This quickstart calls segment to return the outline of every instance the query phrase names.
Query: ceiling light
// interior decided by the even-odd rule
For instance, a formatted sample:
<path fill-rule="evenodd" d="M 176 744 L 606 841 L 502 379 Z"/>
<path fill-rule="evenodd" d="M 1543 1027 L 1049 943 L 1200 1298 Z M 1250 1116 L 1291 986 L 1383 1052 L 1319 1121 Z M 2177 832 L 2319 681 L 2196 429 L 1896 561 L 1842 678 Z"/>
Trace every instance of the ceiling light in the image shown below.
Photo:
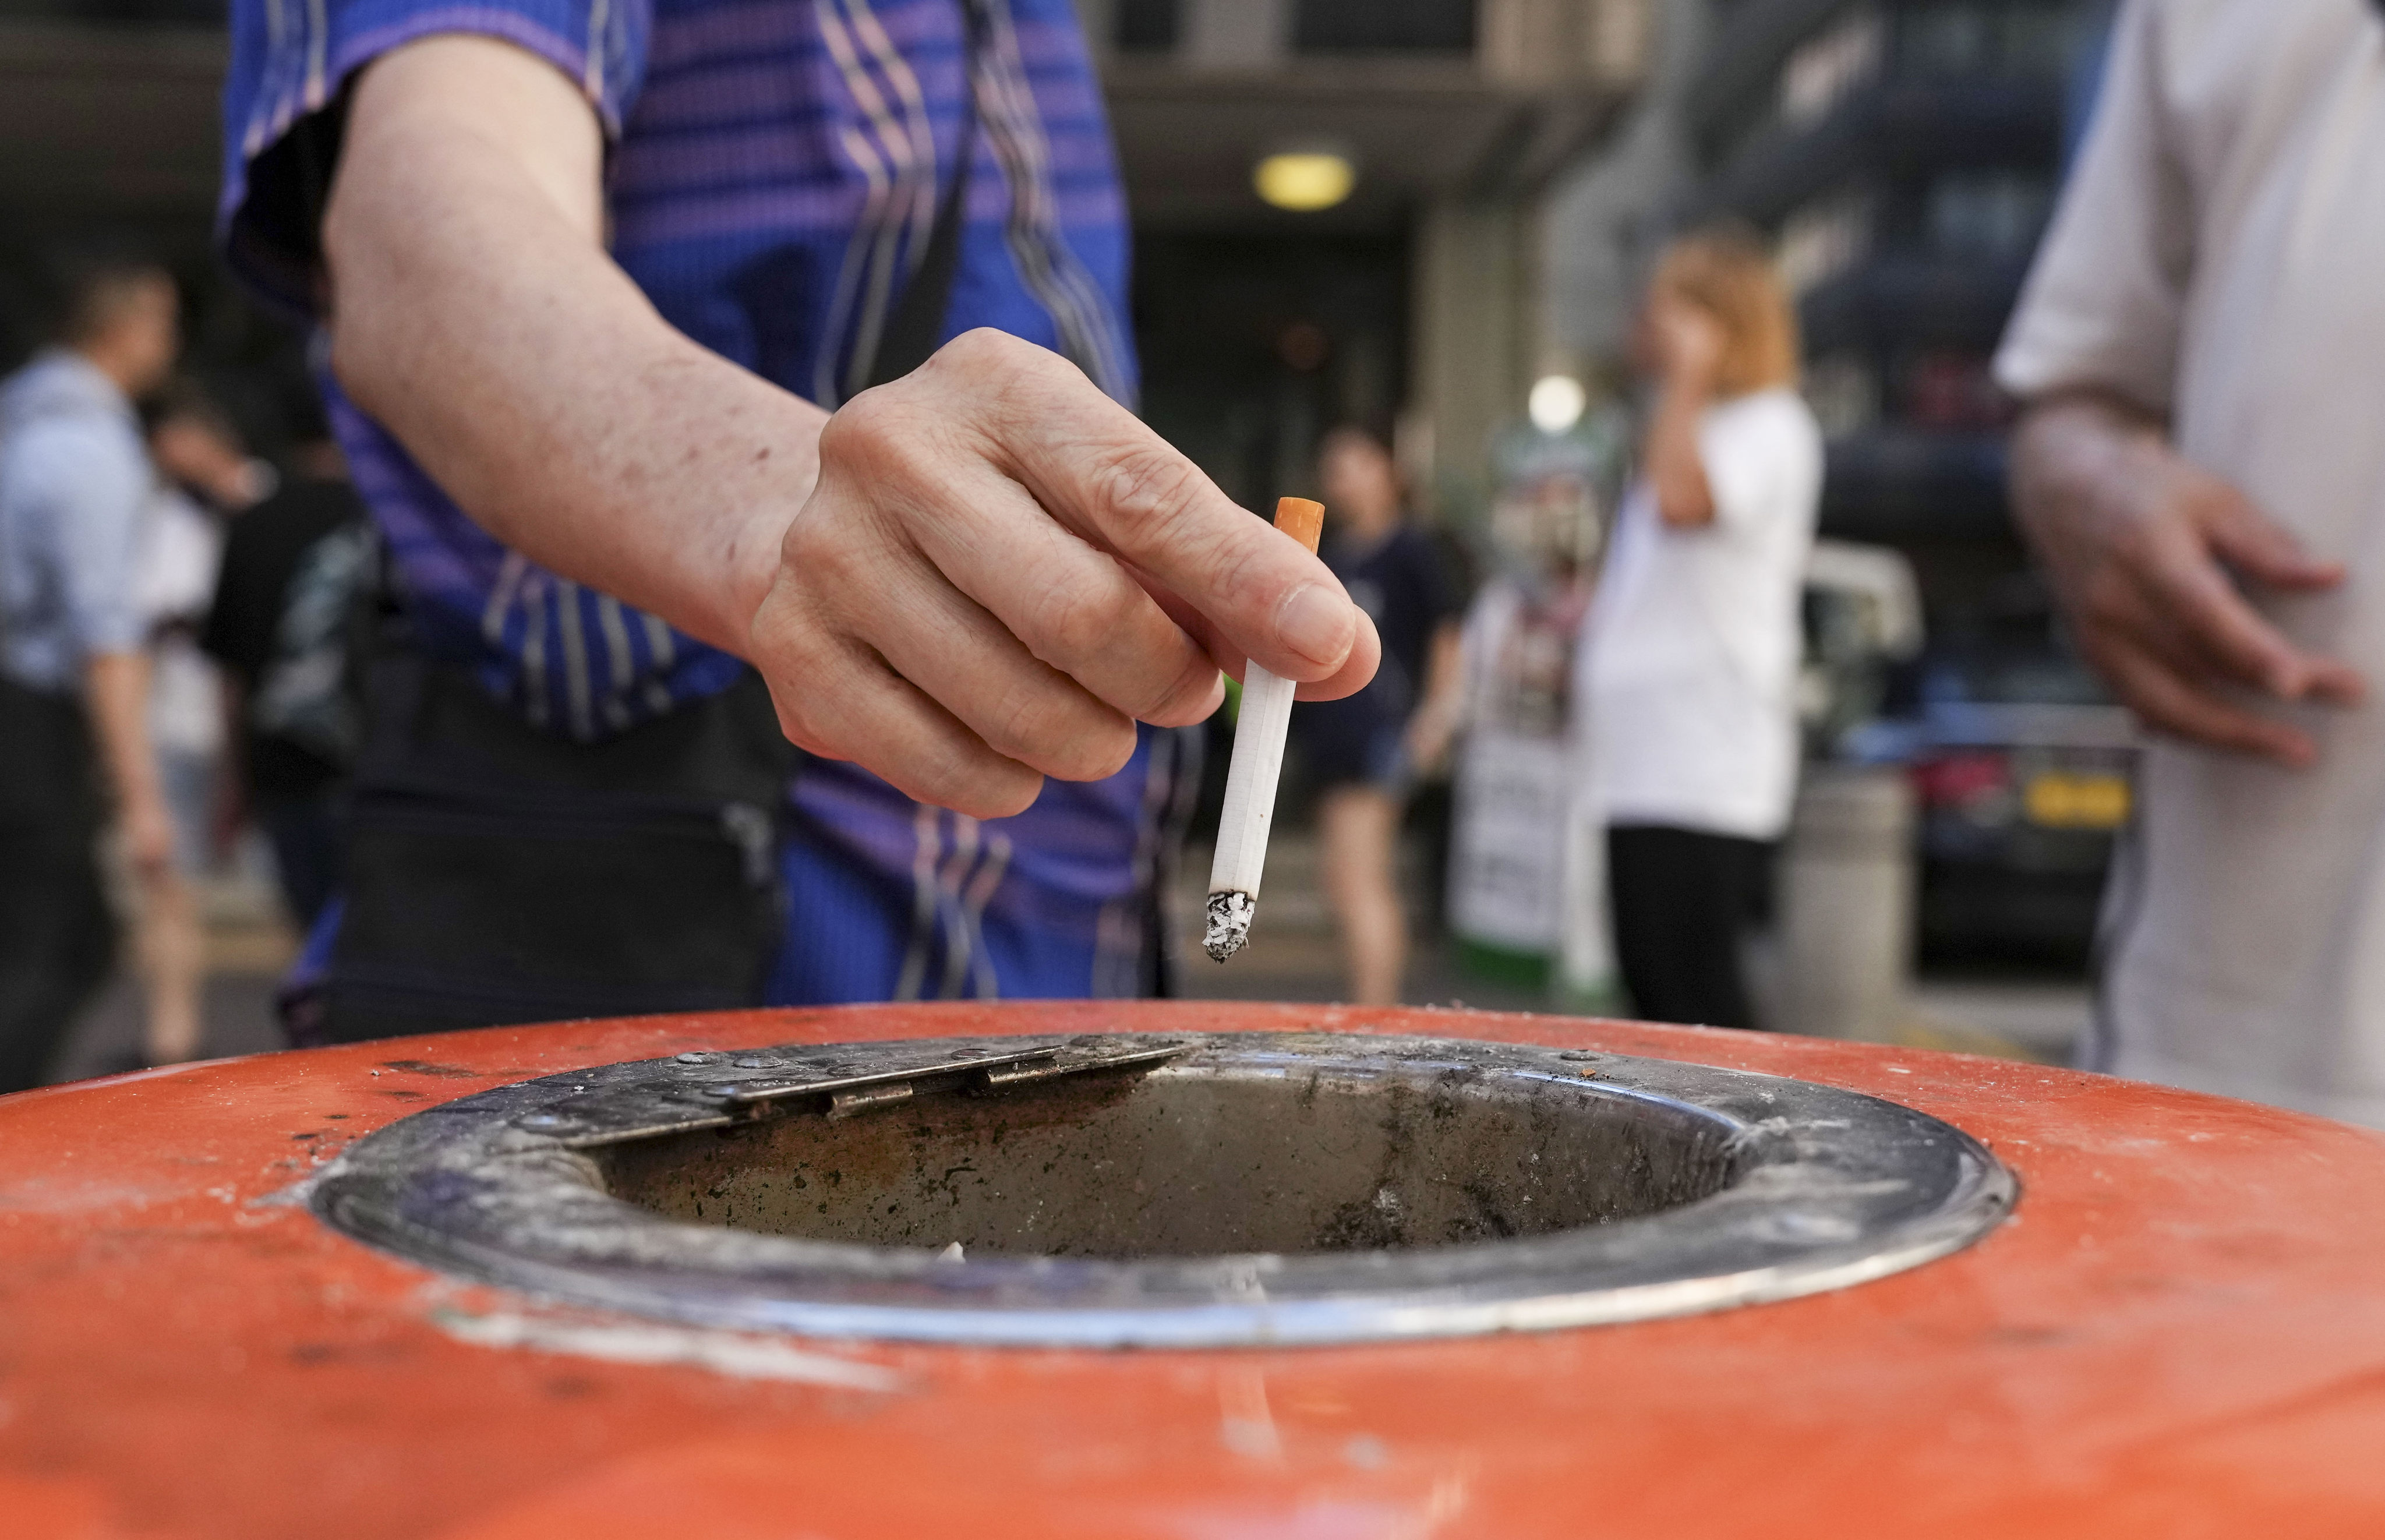
<path fill-rule="evenodd" d="M 1579 381 L 1565 375 L 1550 375 L 1541 379 L 1531 386 L 1528 398 L 1528 413 L 1534 425 L 1543 433 L 1554 436 L 1567 432 L 1580 421 L 1587 407 L 1586 390 Z"/>
<path fill-rule="evenodd" d="M 1260 197 L 1272 207 L 1296 212 L 1309 212 L 1330 208 L 1347 199 L 1355 185 L 1357 169 L 1346 156 L 1326 151 L 1298 151 L 1272 154 L 1258 161 L 1254 173 L 1254 185 Z"/>

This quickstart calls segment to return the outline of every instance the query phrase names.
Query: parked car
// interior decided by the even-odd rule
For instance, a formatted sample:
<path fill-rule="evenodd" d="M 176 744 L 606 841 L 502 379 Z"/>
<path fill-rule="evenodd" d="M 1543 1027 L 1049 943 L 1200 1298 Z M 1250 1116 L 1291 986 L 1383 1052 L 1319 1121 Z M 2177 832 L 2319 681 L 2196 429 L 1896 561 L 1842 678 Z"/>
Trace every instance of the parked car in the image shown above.
<path fill-rule="evenodd" d="M 2104 883 L 2117 835 L 2131 814 L 2139 736 L 2130 714 L 2112 702 L 2084 668 L 2054 639 L 2017 643 L 2008 638 L 1980 638 L 1925 656 L 1917 670 L 1918 698 L 1906 759 L 1917 795 L 1920 865 L 1919 938 L 1925 958 L 2083 962 L 2092 950 Z"/>

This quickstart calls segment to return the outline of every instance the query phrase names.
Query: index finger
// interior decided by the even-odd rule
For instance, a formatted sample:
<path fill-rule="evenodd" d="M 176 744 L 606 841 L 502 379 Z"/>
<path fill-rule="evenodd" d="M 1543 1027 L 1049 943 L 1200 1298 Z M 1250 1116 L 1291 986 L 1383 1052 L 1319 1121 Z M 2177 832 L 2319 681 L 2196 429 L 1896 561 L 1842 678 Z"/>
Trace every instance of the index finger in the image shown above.
<path fill-rule="evenodd" d="M 2182 532 L 2156 542 L 2138 574 L 2154 606 L 2182 628 L 2225 670 L 2283 698 L 2297 699 L 2309 691 L 2316 665 L 2254 608 L 2201 542 Z"/>
<path fill-rule="evenodd" d="M 970 371 L 993 369 L 989 449 L 1052 516 L 1145 574 L 1198 613 L 1230 649 L 1289 679 L 1307 682 L 1331 679 L 1342 670 L 1361 635 L 1361 613 L 1324 563 L 1261 519 L 1234 504 L 1192 462 L 1055 355 L 1006 336 L 972 334 L 946 346 L 929 366 Z"/>

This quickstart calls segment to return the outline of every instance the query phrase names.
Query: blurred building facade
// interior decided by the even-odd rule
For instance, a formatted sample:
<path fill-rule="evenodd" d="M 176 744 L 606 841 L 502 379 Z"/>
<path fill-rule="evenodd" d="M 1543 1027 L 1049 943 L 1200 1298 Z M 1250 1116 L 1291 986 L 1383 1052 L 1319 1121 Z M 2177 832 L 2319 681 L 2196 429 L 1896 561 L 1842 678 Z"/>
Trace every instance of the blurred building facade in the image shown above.
<path fill-rule="evenodd" d="M 1920 805 L 1922 940 L 1940 954 L 2087 951 L 2114 830 L 2127 816 L 2130 728 L 2065 645 L 2010 516 L 2004 482 L 2012 405 L 1990 382 L 1989 362 L 2055 201 L 2066 147 L 2091 101 L 2095 49 L 2111 7 L 2095 0 L 1717 0 L 1678 98 L 1686 171 L 1670 219 L 1742 219 L 1772 233 L 1804 325 L 1806 393 L 1830 438 L 1821 532 L 1901 550 L 1917 571 L 1931 641 L 1898 706 L 1917 726 L 1906 742 Z"/>
<path fill-rule="evenodd" d="M 1139 241 L 1138 324 L 1149 366 L 1151 415 L 1238 496 L 1255 505 L 1305 483 L 1315 435 L 1338 419 L 1404 432 L 1403 451 L 1431 479 L 1479 493 L 1495 430 L 1517 416 L 1542 355 L 1546 282 L 1539 209 L 1548 182 L 1604 140 L 1643 80 L 1663 0 L 1079 0 L 1087 36 L 1105 74 Z M 217 96 L 225 56 L 222 0 L 0 0 L 0 364 L 20 357 L 37 337 L 41 256 L 64 242 L 131 239 L 173 261 L 195 300 L 194 351 L 202 359 L 243 357 L 268 345 L 256 318 L 213 278 L 206 248 L 218 177 Z M 1280 151 L 1329 153 L 1355 172 L 1347 197 L 1308 213 L 1269 207 L 1253 186 L 1256 163 Z"/>
<path fill-rule="evenodd" d="M 219 182 L 219 94 L 229 51 L 224 27 L 225 0 L 0 0 L 0 369 L 12 368 L 44 341 L 55 310 L 56 257 L 79 254 L 133 252 L 161 260 L 174 270 L 185 297 L 186 365 L 230 410 L 254 448 L 269 456 L 282 448 L 290 419 L 289 398 L 306 390 L 301 339 L 251 305 L 224 277 L 210 250 L 210 229 Z"/>
<path fill-rule="evenodd" d="M 1530 382 L 1543 367 L 1551 289 L 1543 210 L 1550 183 L 1605 145 L 1646 79 L 1666 0 L 1080 0 L 1103 71 L 1137 232 L 1137 332 L 1146 353 L 1148 417 L 1248 506 L 1307 487 L 1315 439 L 1333 422 L 1356 422 L 1396 438 L 1405 463 L 1449 503 L 1481 506 L 1497 432 L 1521 416 Z M 1335 157 L 1355 173 L 1345 197 L 1305 210 L 1270 207 L 1255 183 L 1260 162 L 1285 153 Z"/>
<path fill-rule="evenodd" d="M 203 261 L 218 179 L 218 99 L 227 55 L 220 0 L 0 0 L 0 344 L 14 353 L 29 341 L 41 255 L 56 244 L 101 237 L 139 243 L 180 263 Z"/>
<path fill-rule="evenodd" d="M 2004 494 L 2003 434 L 2010 410 L 1989 382 L 1987 364 L 2054 204 L 2071 71 L 2091 32 L 2093 7 L 2080 0 L 1734 0 L 1719 7 L 1684 107 L 1701 173 L 1691 215 L 1736 215 L 1773 231 L 1806 328 L 1808 393 L 1834 439 L 1825 522 L 1833 534 L 1891 542 L 2010 542 Z"/>

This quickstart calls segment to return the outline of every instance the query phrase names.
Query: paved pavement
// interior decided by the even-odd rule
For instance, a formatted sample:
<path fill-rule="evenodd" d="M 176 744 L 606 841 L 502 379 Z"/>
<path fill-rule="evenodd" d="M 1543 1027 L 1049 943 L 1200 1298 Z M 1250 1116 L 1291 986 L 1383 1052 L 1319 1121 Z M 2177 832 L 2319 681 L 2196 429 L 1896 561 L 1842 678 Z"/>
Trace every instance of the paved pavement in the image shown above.
<path fill-rule="evenodd" d="M 1284 831 L 1270 854 L 1267 886 L 1250 946 L 1225 964 L 1213 963 L 1198 947 L 1209 852 L 1198 846 L 1188 852 L 1176 896 L 1183 990 L 1195 998 L 1330 1002 L 1342 996 L 1338 947 L 1317 880 L 1315 844 L 1295 831 Z M 1896 1037 L 1913 1045 L 2053 1062 L 2065 1062 L 2091 1016 L 2089 992 L 2079 980 L 2037 975 L 1972 975 L 1921 980 Z M 281 1048 L 272 1008 L 273 987 L 295 944 L 269 893 L 253 871 L 211 883 L 205 897 L 211 920 L 205 1052 L 215 1058 Z M 140 1041 L 141 1005 L 137 984 L 128 976 L 109 983 L 80 1021 L 53 1070 L 54 1080 L 76 1079 L 128 1067 Z M 1415 952 L 1406 1002 L 1518 1010 L 1556 1009 L 1543 992 L 1472 976 L 1462 969 L 1445 944 L 1425 933 Z"/>
<path fill-rule="evenodd" d="M 1283 831 L 1271 843 L 1265 890 L 1249 947 L 1222 965 L 1211 962 L 1197 947 L 1210 853 L 1200 846 L 1188 851 L 1175 897 L 1184 993 L 1196 998 L 1332 1001 L 1342 997 L 1342 981 L 1337 945 L 1317 880 L 1315 843 L 1298 831 Z M 1972 973 L 1918 979 L 1894 1040 L 1910 1045 L 2051 1063 L 2066 1062 L 2091 1019 L 2091 994 L 2082 979 L 2041 973 Z M 1409 1005 L 1469 1005 L 1485 1008 L 1548 1011 L 1561 1009 L 1544 992 L 1482 979 L 1465 970 L 1444 941 L 1430 935 L 1416 905 L 1418 936 L 1404 999 Z M 1419 864 L 1412 849 L 1404 862 L 1404 874 L 1415 893 Z"/>
<path fill-rule="evenodd" d="M 253 861 L 237 871 L 201 883 L 199 904 L 207 920 L 208 977 L 204 1003 L 202 1057 L 231 1057 L 284 1047 L 272 1004 L 277 981 L 294 953 L 296 942 L 262 866 Z M 51 1068 L 52 1081 L 67 1081 L 121 1070 L 138 1062 L 144 1010 L 139 983 L 127 970 L 109 981 L 86 1008 Z M 131 945 L 128 938 L 119 952 L 129 959 Z"/>

